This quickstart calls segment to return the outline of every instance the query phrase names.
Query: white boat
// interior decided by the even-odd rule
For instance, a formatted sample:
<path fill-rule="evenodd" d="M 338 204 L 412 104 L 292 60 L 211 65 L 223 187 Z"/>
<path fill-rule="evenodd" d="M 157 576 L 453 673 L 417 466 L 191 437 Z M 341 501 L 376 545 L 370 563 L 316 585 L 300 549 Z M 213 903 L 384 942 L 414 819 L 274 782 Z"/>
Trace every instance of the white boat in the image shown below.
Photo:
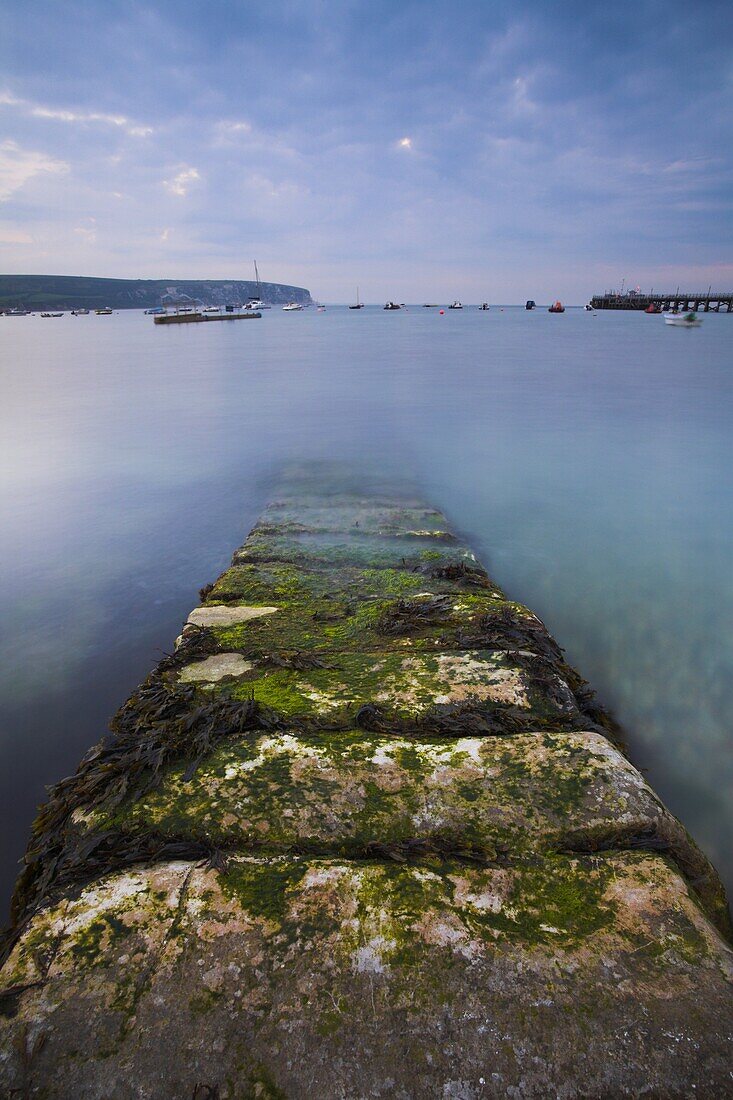
<path fill-rule="evenodd" d="M 302 311 L 303 309 L 302 304 L 295 302 L 290 302 L 282 307 L 284 311 Z"/>
<path fill-rule="evenodd" d="M 90 311 L 86 308 L 75 309 L 71 310 L 71 316 L 79 316 L 88 315 Z"/>
<path fill-rule="evenodd" d="M 456 300 L 449 306 L 449 309 L 463 309 L 462 303 L 460 301 Z"/>
<path fill-rule="evenodd" d="M 663 313 L 665 324 L 678 327 L 692 328 L 701 326 L 702 320 L 698 319 L 695 312 L 680 313 L 668 312 L 670 313 Z"/>
<path fill-rule="evenodd" d="M 484 302 L 478 307 L 480 311 L 488 311 L 490 310 L 490 306 L 488 303 Z"/>
<path fill-rule="evenodd" d="M 254 262 L 255 279 L 257 287 L 257 296 L 251 297 L 244 308 L 248 311 L 254 310 L 257 311 L 265 309 L 271 309 L 270 305 L 264 303 L 261 297 L 261 283 L 257 266 L 256 259 Z"/>
<path fill-rule="evenodd" d="M 108 307 L 101 308 L 95 309 L 95 315 L 111 315 L 113 312 L 112 308 Z"/>

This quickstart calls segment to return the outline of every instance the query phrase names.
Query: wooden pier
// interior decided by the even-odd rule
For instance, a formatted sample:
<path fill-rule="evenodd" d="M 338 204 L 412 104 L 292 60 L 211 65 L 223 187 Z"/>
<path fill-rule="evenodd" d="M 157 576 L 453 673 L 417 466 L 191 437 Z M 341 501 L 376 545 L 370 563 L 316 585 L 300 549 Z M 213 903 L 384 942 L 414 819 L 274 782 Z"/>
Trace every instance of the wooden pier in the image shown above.
<path fill-rule="evenodd" d="M 613 291 L 607 291 L 600 295 L 593 296 L 590 303 L 594 309 L 605 310 L 645 310 L 652 304 L 663 310 L 733 313 L 733 292 L 712 292 L 682 293 L 678 290 L 673 293 L 659 293 L 652 291 L 645 293 L 630 291 L 624 294 Z"/>

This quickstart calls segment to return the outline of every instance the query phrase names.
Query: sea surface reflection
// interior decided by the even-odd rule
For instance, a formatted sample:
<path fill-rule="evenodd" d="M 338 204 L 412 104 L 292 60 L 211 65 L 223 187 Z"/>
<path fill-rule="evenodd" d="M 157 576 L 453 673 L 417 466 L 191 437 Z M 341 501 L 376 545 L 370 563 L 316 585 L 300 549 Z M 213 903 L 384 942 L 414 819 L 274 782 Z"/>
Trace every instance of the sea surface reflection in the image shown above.
<path fill-rule="evenodd" d="M 392 314 L 373 307 L 287 314 L 274 309 L 255 322 L 160 328 L 139 312 L 49 320 L 33 317 L 0 319 L 1 422 L 0 443 L 0 736 L 3 827 L 0 837 L 0 888 L 4 910 L 36 806 L 48 785 L 73 770 L 84 751 L 104 733 L 107 719 L 173 641 L 202 584 L 217 575 L 256 517 L 283 462 L 332 457 L 357 466 L 368 462 L 413 481 L 467 535 L 505 590 L 537 611 L 624 726 L 632 756 L 732 884 L 732 763 L 728 691 L 733 680 L 733 317 L 709 315 L 696 332 L 667 328 L 657 316 L 569 311 L 559 316 L 513 308 L 440 314 L 415 307 Z"/>

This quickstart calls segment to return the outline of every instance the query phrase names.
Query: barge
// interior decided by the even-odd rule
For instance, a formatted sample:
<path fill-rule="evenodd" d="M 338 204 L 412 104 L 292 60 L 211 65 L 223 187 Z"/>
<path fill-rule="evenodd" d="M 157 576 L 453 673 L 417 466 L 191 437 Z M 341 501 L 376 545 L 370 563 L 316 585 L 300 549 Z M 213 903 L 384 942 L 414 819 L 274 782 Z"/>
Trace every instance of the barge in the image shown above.
<path fill-rule="evenodd" d="M 153 317 L 154 324 L 158 325 L 169 324 L 202 323 L 216 321 L 230 321 L 242 319 L 258 319 L 262 316 L 260 312 L 251 310 L 237 311 L 232 308 L 228 307 L 222 312 L 197 311 L 159 314 Z"/>

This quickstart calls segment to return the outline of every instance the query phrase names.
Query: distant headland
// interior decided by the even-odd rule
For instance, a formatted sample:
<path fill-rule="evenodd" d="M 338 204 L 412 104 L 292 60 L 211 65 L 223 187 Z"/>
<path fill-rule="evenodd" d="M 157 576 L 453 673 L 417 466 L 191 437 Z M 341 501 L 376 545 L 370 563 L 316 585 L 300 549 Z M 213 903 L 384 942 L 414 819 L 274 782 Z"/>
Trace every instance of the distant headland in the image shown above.
<path fill-rule="evenodd" d="M 9 308 L 48 309 L 98 308 L 108 306 L 117 309 L 151 308 L 169 301 L 189 299 L 199 300 L 208 304 L 236 305 L 256 296 L 274 304 L 295 301 L 305 304 L 312 302 L 308 289 L 285 284 L 239 280 L 122 279 L 57 275 L 0 275 L 0 310 Z"/>

